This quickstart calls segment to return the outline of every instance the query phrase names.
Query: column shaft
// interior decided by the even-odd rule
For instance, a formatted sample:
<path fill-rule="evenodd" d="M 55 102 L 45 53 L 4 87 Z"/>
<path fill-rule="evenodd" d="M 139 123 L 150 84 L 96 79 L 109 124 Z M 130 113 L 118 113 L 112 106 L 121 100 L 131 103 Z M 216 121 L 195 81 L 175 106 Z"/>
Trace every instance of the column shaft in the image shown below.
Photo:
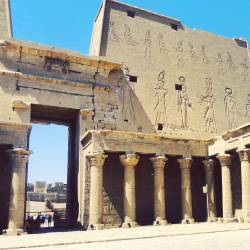
<path fill-rule="evenodd" d="M 245 222 L 250 222 L 250 149 L 244 148 L 245 149 L 240 149 L 237 151 L 239 155 L 241 163 L 241 167 L 242 189 L 242 207 L 243 217 Z"/>
<path fill-rule="evenodd" d="M 181 178 L 182 198 L 182 223 L 193 223 L 192 208 L 192 203 L 191 184 L 191 180 L 190 171 L 192 160 L 191 158 L 184 158 L 178 160 L 180 165 L 181 171 Z"/>
<path fill-rule="evenodd" d="M 223 221 L 225 222 L 229 222 L 233 221 L 233 214 L 232 199 L 231 180 L 230 166 L 231 160 L 231 156 L 226 154 L 225 155 L 221 155 L 217 156 L 217 158 L 220 162 L 221 166 L 222 184 L 222 194 L 223 214 Z"/>
<path fill-rule="evenodd" d="M 25 197 L 26 175 L 26 168 L 28 157 L 31 152 L 26 149 L 22 148 L 17 148 L 11 151 L 10 150 L 11 162 L 12 172 L 11 187 L 10 198 L 9 211 L 9 219 L 7 233 L 12 234 L 18 234 L 23 231 L 25 216 L 25 202 L 26 204 Z"/>
<path fill-rule="evenodd" d="M 135 179 L 135 168 L 138 163 L 139 159 L 139 157 L 135 154 L 128 154 L 124 155 L 121 155 L 120 158 L 121 162 L 124 167 L 124 220 L 123 227 L 128 227 L 126 226 L 132 227 L 136 225 L 136 200 Z"/>
<path fill-rule="evenodd" d="M 217 219 L 216 203 L 215 196 L 214 176 L 214 164 L 213 160 L 204 160 L 203 162 L 205 170 L 206 181 L 207 187 L 207 191 L 208 209 L 208 221 L 213 221 Z"/>
<path fill-rule="evenodd" d="M 86 157 L 90 160 L 89 161 L 91 170 L 90 183 L 90 199 L 89 220 L 89 225 L 90 225 L 89 229 L 102 229 L 103 227 L 102 221 L 103 213 L 103 167 L 106 156 L 107 155 L 101 154 L 93 154 Z"/>
<path fill-rule="evenodd" d="M 155 221 L 154 224 L 157 225 L 164 225 L 166 224 L 165 205 L 165 190 L 164 171 L 165 165 L 167 158 L 164 156 L 159 156 L 150 158 L 152 162 L 154 170 L 154 217 Z"/>

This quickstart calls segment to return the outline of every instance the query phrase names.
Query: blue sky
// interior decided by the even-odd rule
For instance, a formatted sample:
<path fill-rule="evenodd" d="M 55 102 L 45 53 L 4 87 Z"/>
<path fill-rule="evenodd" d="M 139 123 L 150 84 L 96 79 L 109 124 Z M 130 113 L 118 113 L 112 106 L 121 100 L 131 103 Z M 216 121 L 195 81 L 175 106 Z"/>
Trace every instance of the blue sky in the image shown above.
<path fill-rule="evenodd" d="M 40 43 L 77 51 L 87 55 L 91 36 L 93 22 L 97 13 L 101 0 L 93 0 L 89 1 L 83 0 L 11 0 L 12 17 L 14 37 L 18 39 Z M 195 0 L 124 0 L 123 2 L 165 15 L 179 19 L 186 27 L 205 30 L 214 33 L 230 38 L 237 37 L 242 37 L 250 41 L 250 0 L 211 0 L 207 1 Z M 66 181 L 67 155 L 67 128 L 60 126 L 43 126 L 35 125 L 32 130 L 30 148 L 35 152 L 31 157 L 29 167 L 29 181 L 39 180 L 56 181 Z"/>

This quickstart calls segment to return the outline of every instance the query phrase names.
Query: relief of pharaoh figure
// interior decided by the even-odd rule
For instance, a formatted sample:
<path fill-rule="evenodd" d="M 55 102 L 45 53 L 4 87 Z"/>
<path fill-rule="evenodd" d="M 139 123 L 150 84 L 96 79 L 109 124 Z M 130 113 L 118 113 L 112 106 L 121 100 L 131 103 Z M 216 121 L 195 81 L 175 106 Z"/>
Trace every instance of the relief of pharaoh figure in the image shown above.
<path fill-rule="evenodd" d="M 188 129 L 188 107 L 191 107 L 191 103 L 189 101 L 189 97 L 187 91 L 185 81 L 186 83 L 186 81 L 185 77 L 181 76 L 180 78 L 179 76 L 179 84 L 181 87 L 179 91 L 178 89 L 177 102 L 178 110 L 180 113 L 181 114 L 182 128 L 187 129 Z"/>
<path fill-rule="evenodd" d="M 231 88 L 227 88 L 225 89 L 226 95 L 224 99 L 225 108 L 225 112 L 228 119 L 228 127 L 230 130 L 235 128 L 236 126 L 236 114 L 237 110 L 236 103 L 233 96 L 232 95 L 232 90 Z"/>
<path fill-rule="evenodd" d="M 212 85 L 212 81 L 211 78 L 206 78 L 206 92 L 204 96 L 202 94 L 201 99 L 201 103 L 204 107 L 205 108 L 204 113 L 205 126 L 206 132 L 210 132 L 213 133 L 217 132 L 215 120 L 214 111 L 214 104 L 216 100 L 213 95 Z"/>
<path fill-rule="evenodd" d="M 167 123 L 166 104 L 166 96 L 168 92 L 164 85 L 165 85 L 165 71 L 162 71 L 159 75 L 157 79 L 157 85 L 155 89 L 154 88 L 155 93 L 154 97 L 158 98 L 157 99 L 157 102 L 154 108 L 155 113 L 156 111 L 156 116 L 155 125 L 159 124 L 163 124 L 166 125 Z"/>

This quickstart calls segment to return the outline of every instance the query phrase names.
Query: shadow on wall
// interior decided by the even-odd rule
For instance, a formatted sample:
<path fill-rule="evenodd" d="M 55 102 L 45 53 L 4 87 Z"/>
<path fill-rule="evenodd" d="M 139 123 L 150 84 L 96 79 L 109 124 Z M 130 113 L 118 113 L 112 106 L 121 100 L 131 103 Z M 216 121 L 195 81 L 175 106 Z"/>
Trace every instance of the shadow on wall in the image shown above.
<path fill-rule="evenodd" d="M 231 177 L 232 193 L 233 204 L 234 214 L 237 218 L 239 215 L 239 213 L 237 216 L 237 210 L 241 210 L 242 208 L 242 189 L 241 170 L 241 163 L 238 155 L 235 151 L 233 154 L 231 165 L 231 170 L 230 168 L 231 173 Z"/>
<path fill-rule="evenodd" d="M 181 207 L 182 207 L 181 200 L 181 174 L 179 165 L 177 161 L 177 157 L 174 157 L 168 156 L 168 159 L 166 163 L 165 170 L 165 193 L 166 197 L 165 201 L 166 213 L 166 218 L 169 223 L 171 223 L 175 224 L 180 223 L 180 222 L 182 218 L 182 214 Z"/>
<path fill-rule="evenodd" d="M 119 154 L 113 153 L 109 153 L 103 169 L 103 177 L 104 207 L 103 222 L 106 224 L 110 224 L 118 226 L 122 224 L 124 215 L 123 212 L 123 199 L 124 195 L 123 186 L 124 172 L 124 168 L 121 164 L 119 158 Z"/>
<path fill-rule="evenodd" d="M 7 152 L 5 151 L 12 148 L 12 146 L 6 145 L 0 145 L 0 167 L 1 165 L 0 172 L 0 184 L 1 182 L 0 189 L 1 204 L 0 207 L 0 235 L 2 231 L 2 230 L 7 228 L 8 224 L 9 210 L 8 211 L 9 206 L 11 190 L 9 183 L 11 183 L 11 167 Z"/>
<path fill-rule="evenodd" d="M 154 219 L 154 174 L 152 164 L 149 158 L 149 156 L 144 155 L 140 155 L 140 159 L 138 164 L 136 167 L 135 177 L 136 181 L 136 215 L 137 223 L 140 225 L 153 225 Z"/>

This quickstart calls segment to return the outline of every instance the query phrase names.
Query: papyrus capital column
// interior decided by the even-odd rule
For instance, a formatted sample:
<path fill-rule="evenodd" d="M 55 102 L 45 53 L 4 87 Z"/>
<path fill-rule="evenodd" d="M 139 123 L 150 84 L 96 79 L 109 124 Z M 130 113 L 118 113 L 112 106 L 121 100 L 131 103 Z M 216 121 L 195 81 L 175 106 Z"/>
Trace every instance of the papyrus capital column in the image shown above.
<path fill-rule="evenodd" d="M 181 172 L 181 180 L 182 200 L 182 223 L 192 223 L 194 222 L 192 214 L 192 203 L 191 184 L 191 179 L 190 172 L 192 160 L 191 156 L 186 158 L 183 158 L 178 160 L 180 166 Z"/>
<path fill-rule="evenodd" d="M 166 225 L 167 221 L 166 222 L 165 207 L 165 185 L 164 170 L 167 159 L 165 156 L 161 155 L 159 156 L 151 157 L 150 159 L 152 163 L 154 171 L 154 216 L 155 222 L 154 220 L 154 225 Z"/>
<path fill-rule="evenodd" d="M 208 221 L 216 221 L 217 219 L 216 204 L 215 195 L 214 176 L 214 161 L 211 159 L 206 159 L 208 160 L 203 160 L 203 164 L 205 171 L 206 180 L 207 188 L 207 198 L 208 212 L 207 210 L 208 216 Z"/>
<path fill-rule="evenodd" d="M 10 195 L 9 212 L 9 216 L 8 229 L 5 231 L 9 234 L 19 234 L 23 231 L 25 215 L 25 202 L 26 204 L 25 197 L 26 175 L 26 168 L 29 156 L 32 152 L 25 148 L 15 148 L 15 149 L 8 151 L 10 156 L 10 161 L 12 170 L 11 187 Z"/>
<path fill-rule="evenodd" d="M 136 196 L 135 183 L 135 168 L 137 165 L 139 161 L 139 157 L 138 155 L 133 153 L 128 153 L 130 154 L 120 155 L 120 160 L 122 164 L 124 167 L 124 221 L 123 226 L 126 227 L 131 227 L 136 226 L 136 199 L 135 194 Z"/>
<path fill-rule="evenodd" d="M 237 151 L 241 162 L 241 166 L 242 192 L 242 207 L 244 222 L 250 222 L 250 149 L 248 148 L 242 148 L 238 150 Z"/>
<path fill-rule="evenodd" d="M 103 216 L 103 168 L 105 160 L 107 156 L 105 154 L 99 153 L 95 153 L 97 154 L 88 155 L 87 158 L 89 162 L 90 168 L 90 199 L 89 220 L 89 229 L 102 229 L 103 227 L 103 220 L 102 222 Z"/>
<path fill-rule="evenodd" d="M 233 217 L 232 199 L 231 180 L 230 166 L 231 162 L 231 156 L 228 154 L 220 154 L 222 155 L 218 155 L 217 158 L 219 161 L 221 165 L 222 185 L 222 194 L 223 214 L 223 221 L 226 222 L 231 222 L 234 220 Z"/>

